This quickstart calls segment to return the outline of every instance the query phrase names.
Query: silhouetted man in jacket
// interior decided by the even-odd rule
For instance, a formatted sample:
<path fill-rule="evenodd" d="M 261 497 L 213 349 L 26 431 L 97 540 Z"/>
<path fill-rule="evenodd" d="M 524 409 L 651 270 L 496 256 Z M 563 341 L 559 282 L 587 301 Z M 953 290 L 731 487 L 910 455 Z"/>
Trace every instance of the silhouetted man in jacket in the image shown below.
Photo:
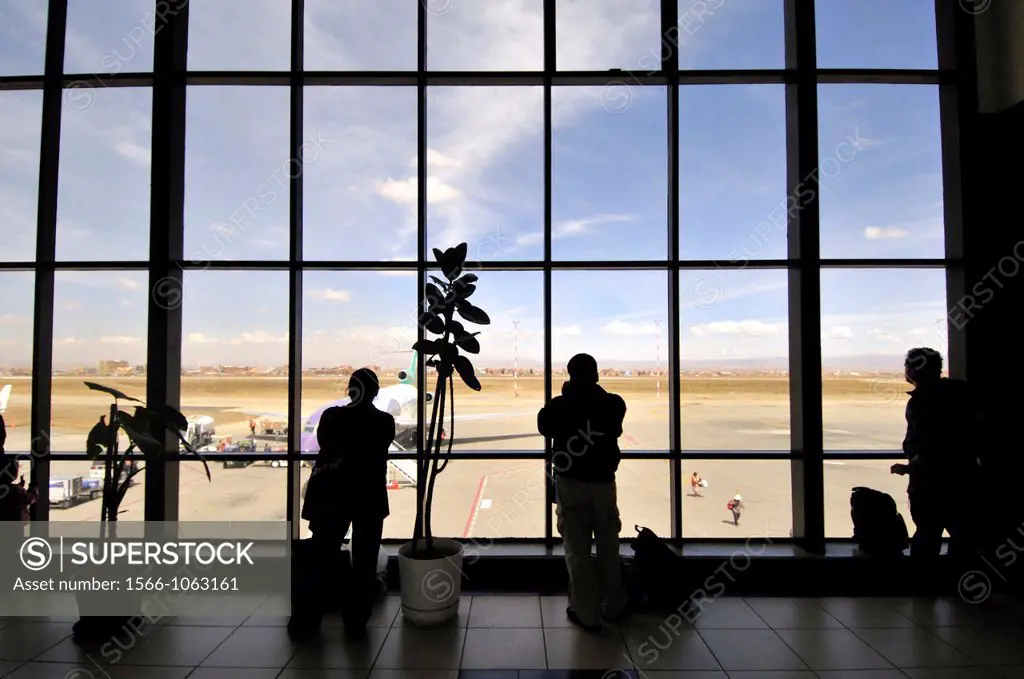
<path fill-rule="evenodd" d="M 569 381 L 562 386 L 562 395 L 555 398 L 538 413 L 538 429 L 542 435 L 553 440 L 552 464 L 557 498 L 557 527 L 563 539 L 570 582 L 568 616 L 573 623 L 591 630 L 601 629 L 601 618 L 614 621 L 626 612 L 627 598 L 622 579 L 619 545 L 621 522 L 617 504 L 615 477 L 621 455 L 617 440 L 621 435 L 627 404 L 617 395 L 608 393 L 598 383 L 599 378 L 596 360 L 587 354 L 577 354 L 568 363 Z M 596 566 L 591 557 L 591 541 L 596 539 L 597 551 Z"/>
<path fill-rule="evenodd" d="M 975 454 L 976 416 L 965 381 L 941 377 L 942 357 L 936 350 L 916 347 L 908 352 L 905 363 L 906 380 L 913 386 L 906 409 L 907 431 L 903 447 L 909 463 L 892 465 L 892 473 L 909 476 L 908 493 L 911 515 L 916 527 L 911 546 L 911 556 L 938 556 L 941 552 L 943 530 L 948 531 L 951 539 L 950 551 L 953 555 L 965 548 L 972 527 L 970 519 L 974 511 L 975 487 L 978 481 L 978 462 Z"/>
<path fill-rule="evenodd" d="M 345 623 L 348 632 L 356 636 L 363 631 L 372 611 L 374 596 L 378 589 L 376 574 L 384 519 L 390 514 L 386 483 L 388 454 L 396 433 L 394 416 L 375 408 L 372 403 L 380 391 L 376 373 L 364 368 L 353 372 L 348 385 L 349 404 L 329 408 L 323 412 L 317 430 L 319 453 L 306 493 L 301 517 L 307 520 L 321 565 L 320 582 L 340 575 L 329 571 L 350 527 L 352 531 L 351 549 L 352 577 L 348 587 Z M 303 621 L 298 632 L 305 633 L 319 627 L 322 611 L 314 612 Z"/>

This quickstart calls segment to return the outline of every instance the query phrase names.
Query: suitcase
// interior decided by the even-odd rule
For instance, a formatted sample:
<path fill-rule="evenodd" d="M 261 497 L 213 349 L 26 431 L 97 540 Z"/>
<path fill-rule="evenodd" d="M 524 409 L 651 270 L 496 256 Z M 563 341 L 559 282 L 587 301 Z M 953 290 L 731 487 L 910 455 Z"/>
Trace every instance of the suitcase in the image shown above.
<path fill-rule="evenodd" d="M 632 604 L 638 609 L 659 612 L 670 612 L 679 609 L 690 597 L 683 583 L 682 572 L 683 559 L 649 528 L 636 526 L 639 535 L 630 543 L 635 555 L 626 574 L 626 584 Z"/>
<path fill-rule="evenodd" d="M 862 554 L 866 556 L 901 556 L 909 543 L 909 533 L 904 519 L 898 511 L 895 500 L 886 493 L 866 487 L 854 487 L 851 493 L 851 517 L 854 529 L 853 539 L 857 542 Z"/>

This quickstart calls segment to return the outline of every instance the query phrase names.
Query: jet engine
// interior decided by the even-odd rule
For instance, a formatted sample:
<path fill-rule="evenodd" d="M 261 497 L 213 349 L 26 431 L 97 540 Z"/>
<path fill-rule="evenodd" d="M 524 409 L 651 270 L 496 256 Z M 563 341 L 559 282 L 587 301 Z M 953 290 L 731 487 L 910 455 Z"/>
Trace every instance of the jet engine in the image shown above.
<path fill-rule="evenodd" d="M 430 404 L 433 400 L 433 394 L 428 392 L 424 396 L 424 401 L 426 404 Z"/>
<path fill-rule="evenodd" d="M 399 381 L 403 381 L 403 382 L 409 378 L 407 371 L 403 370 L 401 370 L 397 373 L 397 377 Z"/>

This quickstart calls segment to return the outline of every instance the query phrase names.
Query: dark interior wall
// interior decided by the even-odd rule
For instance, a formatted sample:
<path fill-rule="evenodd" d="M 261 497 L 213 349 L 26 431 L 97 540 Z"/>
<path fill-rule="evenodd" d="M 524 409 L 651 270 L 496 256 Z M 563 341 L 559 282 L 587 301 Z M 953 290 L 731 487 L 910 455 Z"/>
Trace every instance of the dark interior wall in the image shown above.
<path fill-rule="evenodd" d="M 994 584 L 1001 582 L 1019 591 L 1024 590 L 1024 438 L 1024 399 L 1020 388 L 1024 381 L 1024 344 L 1021 332 L 1024 310 L 1024 218 L 1019 207 L 1024 191 L 1024 35 L 1024 2 L 995 0 L 985 12 L 973 18 L 977 88 L 972 118 L 962 121 L 964 209 L 963 251 L 965 297 L 951 309 L 951 325 L 962 328 L 966 350 L 966 376 L 980 397 L 988 419 L 990 440 L 979 442 L 990 463 L 980 502 L 982 525 L 995 529 L 987 560 Z"/>

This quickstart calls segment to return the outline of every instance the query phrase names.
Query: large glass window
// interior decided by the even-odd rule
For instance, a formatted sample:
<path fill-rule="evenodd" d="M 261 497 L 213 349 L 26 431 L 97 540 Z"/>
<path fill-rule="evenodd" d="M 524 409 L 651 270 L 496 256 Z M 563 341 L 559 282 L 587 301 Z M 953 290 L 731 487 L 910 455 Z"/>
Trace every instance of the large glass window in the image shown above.
<path fill-rule="evenodd" d="M 33 261 L 36 254 L 36 232 L 42 99 L 41 93 L 32 91 L 20 92 L 0 92 L 0 109 L 4 122 L 0 127 L 0 236 L 4 245 L 0 250 L 0 261 Z"/>
<path fill-rule="evenodd" d="M 162 7 L 150 0 L 68 0 L 66 35 L 48 35 L 46 0 L 0 0 L 0 404 L 9 427 L 7 449 L 24 454 L 31 446 L 31 398 L 51 401 L 52 475 L 92 475 L 84 439 L 111 402 L 83 383 L 97 381 L 145 401 L 148 387 L 178 380 L 190 438 L 213 461 L 211 485 L 194 462 L 181 463 L 177 515 L 183 520 L 290 520 L 309 533 L 286 500 L 309 480 L 320 414 L 343 399 L 354 369 L 375 369 L 399 428 L 385 476 L 391 508 L 384 537 L 408 540 L 415 517 L 416 453 L 436 374 L 416 375 L 417 298 L 435 267 L 432 251 L 465 243 L 479 286 L 472 300 L 490 315 L 472 359 L 482 390 L 455 385 L 455 419 L 444 431 L 453 456 L 435 494 L 434 533 L 480 540 L 559 537 L 547 498 L 537 411 L 562 391 L 568 359 L 579 352 L 596 357 L 603 386 L 627 400 L 617 481 L 624 537 L 638 524 L 689 539 L 789 537 L 794 511 L 792 412 L 805 362 L 821 344 L 822 402 L 825 456 L 823 513 L 828 537 L 849 537 L 849 489 L 865 484 L 894 494 L 905 514 L 905 480 L 888 473 L 906 433 L 903 355 L 915 346 L 936 348 L 958 374 L 963 355 L 948 356 L 947 325 L 962 327 L 977 311 L 950 301 L 948 268 L 964 266 L 947 252 L 946 213 L 962 202 L 943 162 L 935 3 L 828 0 L 814 2 L 818 76 L 817 167 L 796 154 L 806 129 L 785 64 L 803 0 L 679 0 L 676 10 L 660 1 L 557 0 L 551 27 L 542 0 L 431 1 L 225 0 Z M 799 227 L 819 230 L 821 260 L 820 338 L 800 301 L 807 269 L 787 223 L 800 213 Z M 181 305 L 164 305 L 150 278 L 168 265 L 182 268 Z M 67 77 L 60 101 L 44 112 L 44 55 L 50 54 Z M 49 513 L 56 520 L 98 520 L 100 504 L 91 500 Z M 143 519 L 144 475 L 126 496 L 123 519 Z M 166 344 L 172 376 L 147 348 L 150 335 Z M 38 357 L 53 357 L 52 376 L 31 375 Z M 745 504 L 737 525 L 725 504 L 738 492 Z M 665 56 L 681 70 L 678 82 L 661 68 Z M 185 63 L 186 76 L 153 71 Z M 943 89 L 957 88 L 953 72 L 942 74 Z M 814 197 L 820 210 L 799 211 Z"/>

